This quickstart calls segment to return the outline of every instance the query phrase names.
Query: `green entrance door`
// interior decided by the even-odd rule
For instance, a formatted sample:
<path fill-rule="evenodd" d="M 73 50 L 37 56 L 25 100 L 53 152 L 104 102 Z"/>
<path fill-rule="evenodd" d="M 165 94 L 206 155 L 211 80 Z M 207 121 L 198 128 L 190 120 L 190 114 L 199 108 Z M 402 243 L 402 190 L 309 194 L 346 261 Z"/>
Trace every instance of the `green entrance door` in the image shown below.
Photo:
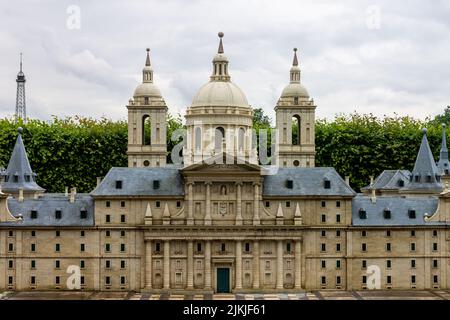
<path fill-rule="evenodd" d="M 230 269 L 228 268 L 217 268 L 217 292 L 220 293 L 229 293 L 230 291 Z"/>

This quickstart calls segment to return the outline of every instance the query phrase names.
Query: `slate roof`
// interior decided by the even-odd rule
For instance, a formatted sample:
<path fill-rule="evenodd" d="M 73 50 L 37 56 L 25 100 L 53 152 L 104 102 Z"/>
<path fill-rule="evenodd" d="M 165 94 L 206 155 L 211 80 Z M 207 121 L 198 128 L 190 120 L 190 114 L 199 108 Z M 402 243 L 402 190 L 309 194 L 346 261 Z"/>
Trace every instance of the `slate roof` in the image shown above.
<path fill-rule="evenodd" d="M 172 196 L 179 196 L 184 195 L 184 188 L 181 174 L 179 173 L 180 167 L 174 166 L 165 166 L 167 167 L 147 168 L 133 168 L 113 167 L 107 174 L 99 185 L 91 193 L 92 196 L 151 196 L 155 195 Z M 160 180 L 160 185 L 158 189 L 153 188 L 153 180 Z M 116 181 L 122 181 L 122 189 L 116 189 Z"/>
<path fill-rule="evenodd" d="M 61 194 L 45 194 L 38 199 L 26 199 L 20 203 L 17 199 L 10 197 L 7 199 L 8 207 L 13 216 L 17 217 L 21 214 L 24 220 L 20 222 L 6 222 L 0 223 L 0 226 L 6 225 L 19 227 L 30 226 L 47 226 L 56 227 L 79 226 L 94 226 L 94 202 L 92 197 L 87 194 L 76 194 L 75 203 L 70 203 L 69 198 Z M 86 210 L 87 214 L 86 219 L 82 219 L 79 211 Z M 61 219 L 56 219 L 55 214 L 55 210 L 61 210 Z M 31 216 L 31 210 L 37 211 L 37 218 L 32 220 Z"/>
<path fill-rule="evenodd" d="M 7 168 L 5 172 L 2 172 L 2 176 L 4 176 L 4 181 L 2 184 L 2 189 L 7 192 L 18 191 L 20 187 L 25 191 L 45 191 L 35 182 L 36 175 L 32 170 L 26 152 L 21 135 L 22 129 L 23 128 L 19 128 L 19 133 Z M 17 182 L 13 179 L 16 177 L 17 178 Z"/>
<path fill-rule="evenodd" d="M 400 189 L 401 187 L 398 182 L 400 180 L 404 181 L 405 186 L 409 181 L 409 177 L 411 173 L 409 170 L 385 170 L 375 179 L 373 184 L 362 188 L 364 190 L 369 190 L 373 189 L 380 190 L 385 190 Z"/>
<path fill-rule="evenodd" d="M 354 190 L 346 184 L 346 183 L 335 170 L 334 168 L 323 167 L 321 168 L 279 168 L 276 174 L 264 176 L 263 195 L 268 196 L 355 196 L 356 194 Z M 287 187 L 287 180 L 293 180 L 293 188 L 291 189 Z M 328 189 L 324 188 L 325 180 L 330 180 L 330 188 Z"/>
<path fill-rule="evenodd" d="M 426 212 L 430 216 L 436 212 L 439 201 L 437 197 L 404 197 L 376 196 L 376 203 L 372 203 L 370 196 L 357 195 L 352 201 L 352 225 L 357 226 L 410 226 L 415 225 L 419 226 L 432 225 L 439 225 L 444 224 L 439 222 L 425 222 L 424 217 Z M 391 219 L 384 219 L 384 210 L 387 209 L 391 211 Z M 410 209 L 415 210 L 416 218 L 411 219 L 408 214 Z M 366 211 L 366 219 L 360 219 L 360 209 Z"/>

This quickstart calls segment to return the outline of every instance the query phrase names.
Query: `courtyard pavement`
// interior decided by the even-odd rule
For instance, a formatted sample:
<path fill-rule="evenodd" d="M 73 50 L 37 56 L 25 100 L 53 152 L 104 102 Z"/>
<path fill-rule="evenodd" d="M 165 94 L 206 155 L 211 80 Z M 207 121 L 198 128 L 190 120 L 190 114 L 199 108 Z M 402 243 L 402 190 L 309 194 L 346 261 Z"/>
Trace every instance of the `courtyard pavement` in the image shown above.
<path fill-rule="evenodd" d="M 244 294 L 185 294 L 158 294 L 127 292 L 73 292 L 69 291 L 53 292 L 41 292 L 37 291 L 27 292 L 0 292 L 0 300 L 450 300 L 450 290 L 428 291 L 324 291 L 319 291 L 296 293 L 290 293 L 258 294 L 254 293 Z"/>

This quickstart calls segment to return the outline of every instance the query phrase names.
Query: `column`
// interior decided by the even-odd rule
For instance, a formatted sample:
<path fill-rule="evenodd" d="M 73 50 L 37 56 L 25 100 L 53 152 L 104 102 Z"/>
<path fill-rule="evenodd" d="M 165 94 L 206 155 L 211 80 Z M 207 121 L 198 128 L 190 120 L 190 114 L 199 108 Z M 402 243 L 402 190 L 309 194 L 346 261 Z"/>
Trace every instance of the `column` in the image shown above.
<path fill-rule="evenodd" d="M 163 279 L 163 283 L 164 289 L 170 289 L 170 275 L 171 271 L 170 266 L 170 242 L 166 240 L 165 242 L 164 240 L 164 248 L 163 265 L 164 269 L 163 272 L 164 277 Z"/>
<path fill-rule="evenodd" d="M 235 288 L 238 289 L 242 289 L 242 245 L 241 241 L 236 241 L 236 266 L 235 264 L 236 272 L 236 284 Z"/>
<path fill-rule="evenodd" d="M 236 214 L 236 225 L 242 225 L 243 220 L 242 215 L 242 182 L 238 182 L 236 183 L 237 193 Z"/>
<path fill-rule="evenodd" d="M 146 289 L 151 289 L 152 287 L 152 272 L 153 274 L 152 267 L 152 241 L 146 241 L 145 244 L 146 252 L 145 271 L 145 285 Z"/>
<path fill-rule="evenodd" d="M 298 239 L 295 243 L 295 265 L 294 263 L 295 271 L 295 289 L 301 289 L 301 278 L 302 274 L 301 269 L 302 268 L 301 263 L 301 241 L 299 240 Z"/>
<path fill-rule="evenodd" d="M 253 247 L 254 251 L 253 256 L 253 288 L 255 289 L 259 289 L 260 285 L 260 264 L 259 247 L 259 243 L 258 241 L 254 241 Z"/>
<path fill-rule="evenodd" d="M 205 269 L 205 289 L 211 289 L 211 243 L 210 241 L 206 241 L 205 244 L 205 259 L 204 263 Z"/>
<path fill-rule="evenodd" d="M 205 215 L 205 219 L 204 224 L 207 225 L 211 225 L 211 209 L 210 192 L 211 182 L 205 182 L 206 188 L 206 202 Z"/>
<path fill-rule="evenodd" d="M 187 246 L 187 289 L 193 289 L 193 264 L 194 264 L 193 257 L 193 241 L 191 240 L 189 240 Z"/>
<path fill-rule="evenodd" d="M 259 207 L 259 188 L 260 184 L 258 183 L 253 183 L 254 189 L 254 212 L 253 225 L 258 225 L 260 224 Z"/>
<path fill-rule="evenodd" d="M 284 274 L 283 269 L 283 241 L 278 239 L 277 244 L 277 268 L 276 273 L 277 271 L 276 285 L 276 289 L 283 289 Z"/>
<path fill-rule="evenodd" d="M 188 185 L 188 212 L 187 223 L 188 225 L 192 225 L 194 224 L 193 213 L 194 208 L 193 193 L 193 187 L 194 183 L 192 182 L 190 182 L 186 185 Z"/>

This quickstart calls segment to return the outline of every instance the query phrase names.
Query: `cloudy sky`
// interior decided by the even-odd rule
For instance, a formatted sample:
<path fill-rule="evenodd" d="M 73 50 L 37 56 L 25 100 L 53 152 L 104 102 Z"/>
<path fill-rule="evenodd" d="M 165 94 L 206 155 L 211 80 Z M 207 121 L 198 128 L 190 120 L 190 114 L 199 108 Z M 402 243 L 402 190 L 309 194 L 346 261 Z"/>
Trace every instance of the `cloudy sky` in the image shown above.
<path fill-rule="evenodd" d="M 420 119 L 440 113 L 450 102 L 450 1 L 395 1 L 390 0 L 356 1 L 291 1 L 239 0 L 217 1 L 208 0 L 122 1 L 54 1 L 46 0 L 14 1 L 0 0 L 0 118 L 14 114 L 19 52 L 24 53 L 28 116 L 48 120 L 53 114 L 62 117 L 75 114 L 98 118 L 103 116 L 114 119 L 126 119 L 126 104 L 140 80 L 145 57 L 145 48 L 150 46 L 155 78 L 172 114 L 183 114 L 199 87 L 209 80 L 212 59 L 218 46 L 217 32 L 223 30 L 225 54 L 229 57 L 232 80 L 245 92 L 251 106 L 263 108 L 273 118 L 273 109 L 284 86 L 288 83 L 293 47 L 299 47 L 302 81 L 318 105 L 317 116 L 331 119 L 338 113 L 373 113 L 377 115 L 410 115 Z"/>

